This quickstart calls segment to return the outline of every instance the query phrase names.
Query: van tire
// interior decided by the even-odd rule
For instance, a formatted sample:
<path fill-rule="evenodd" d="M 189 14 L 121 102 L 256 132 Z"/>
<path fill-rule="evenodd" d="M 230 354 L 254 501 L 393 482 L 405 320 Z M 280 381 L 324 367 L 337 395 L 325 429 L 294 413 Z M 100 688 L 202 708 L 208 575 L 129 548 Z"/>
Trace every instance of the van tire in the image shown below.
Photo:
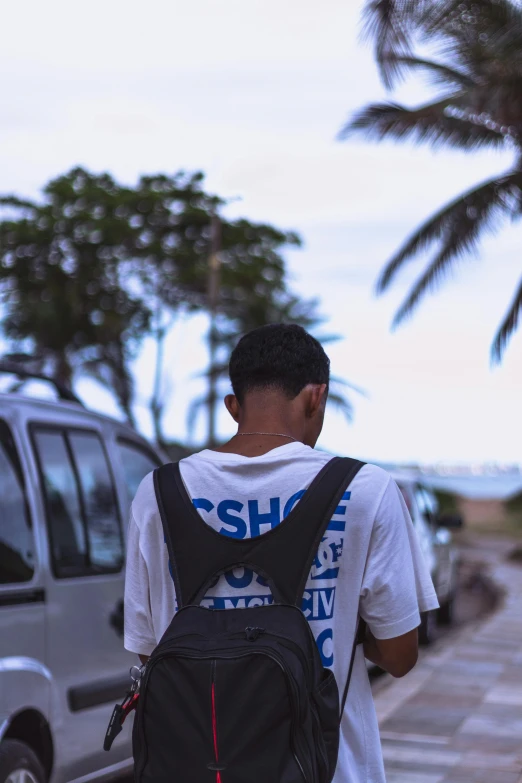
<path fill-rule="evenodd" d="M 46 783 L 46 775 L 42 764 L 35 752 L 26 744 L 17 740 L 11 739 L 5 739 L 0 744 L 0 783 L 5 783 L 17 771 L 25 771 L 28 773 L 25 777 L 24 783 Z"/>

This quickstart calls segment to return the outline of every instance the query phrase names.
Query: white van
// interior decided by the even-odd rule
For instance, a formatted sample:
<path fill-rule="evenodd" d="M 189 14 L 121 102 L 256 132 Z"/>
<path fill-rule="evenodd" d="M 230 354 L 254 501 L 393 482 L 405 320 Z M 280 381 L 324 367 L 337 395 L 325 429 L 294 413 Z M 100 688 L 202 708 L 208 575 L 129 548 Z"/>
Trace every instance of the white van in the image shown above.
<path fill-rule="evenodd" d="M 133 430 L 111 419 L 85 410 L 68 389 L 58 388 L 60 401 L 48 402 L 13 394 L 0 394 L 0 783 L 81 783 L 112 778 L 132 769 L 130 728 L 128 724 L 109 755 L 101 749 L 112 703 L 122 698 L 130 683 L 129 670 L 137 659 L 123 650 L 124 561 L 126 524 L 131 500 L 142 478 L 165 460 Z"/>

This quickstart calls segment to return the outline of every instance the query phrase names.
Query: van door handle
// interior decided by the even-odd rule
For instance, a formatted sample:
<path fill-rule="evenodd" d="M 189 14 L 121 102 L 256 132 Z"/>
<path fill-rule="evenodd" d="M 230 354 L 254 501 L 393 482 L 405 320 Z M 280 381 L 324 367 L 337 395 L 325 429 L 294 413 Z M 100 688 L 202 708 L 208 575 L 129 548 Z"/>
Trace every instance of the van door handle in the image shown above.
<path fill-rule="evenodd" d="M 119 637 L 123 637 L 124 629 L 124 602 L 121 598 L 117 603 L 110 615 L 109 621 L 111 626 Z"/>

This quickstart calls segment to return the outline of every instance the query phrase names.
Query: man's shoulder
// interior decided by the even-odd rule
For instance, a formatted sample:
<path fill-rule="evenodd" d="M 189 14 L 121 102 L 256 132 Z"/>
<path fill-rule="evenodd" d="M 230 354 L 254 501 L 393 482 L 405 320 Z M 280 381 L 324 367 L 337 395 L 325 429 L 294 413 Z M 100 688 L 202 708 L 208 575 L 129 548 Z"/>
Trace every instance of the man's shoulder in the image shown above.
<path fill-rule="evenodd" d="M 356 503 L 375 510 L 385 493 L 392 479 L 390 473 L 378 466 L 372 463 L 365 463 L 352 482 L 350 486 L 352 499 Z"/>
<path fill-rule="evenodd" d="M 386 486 L 393 479 L 391 475 L 388 471 L 373 463 L 365 463 L 360 472 L 361 477 L 366 481 L 376 485 Z"/>
<path fill-rule="evenodd" d="M 384 489 L 393 478 L 389 472 L 375 464 L 361 460 L 363 465 L 355 477 L 354 482 L 359 489 L 364 488 L 364 489 L 371 488 L 373 492 L 380 487 Z M 323 452 L 315 452 L 319 457 L 319 462 L 325 464 L 336 455 L 330 454 Z"/>

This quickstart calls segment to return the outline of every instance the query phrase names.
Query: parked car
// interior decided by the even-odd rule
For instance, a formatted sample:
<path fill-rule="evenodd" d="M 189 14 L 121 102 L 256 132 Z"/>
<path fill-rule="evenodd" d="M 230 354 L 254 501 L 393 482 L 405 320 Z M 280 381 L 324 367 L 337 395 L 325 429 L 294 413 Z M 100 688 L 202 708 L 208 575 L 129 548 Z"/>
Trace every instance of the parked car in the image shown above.
<path fill-rule="evenodd" d="M 125 539 L 130 502 L 142 478 L 165 460 L 130 427 L 85 409 L 69 390 L 58 387 L 59 401 L 42 401 L 17 394 L 0 394 L 0 783 L 82 783 L 110 778 L 132 769 L 129 724 L 109 755 L 101 748 L 112 704 L 121 699 L 130 682 L 129 668 L 138 661 L 122 649 Z"/>
<path fill-rule="evenodd" d="M 435 624 L 451 624 L 453 617 L 454 605 L 458 587 L 458 564 L 459 556 L 450 530 L 462 527 L 462 517 L 456 513 L 440 513 L 435 493 L 422 482 L 422 478 L 416 475 L 397 472 L 393 476 L 401 491 L 413 521 L 424 557 L 430 571 L 440 605 L 439 610 L 422 614 L 419 632 L 419 642 L 425 646 L 432 640 Z"/>

